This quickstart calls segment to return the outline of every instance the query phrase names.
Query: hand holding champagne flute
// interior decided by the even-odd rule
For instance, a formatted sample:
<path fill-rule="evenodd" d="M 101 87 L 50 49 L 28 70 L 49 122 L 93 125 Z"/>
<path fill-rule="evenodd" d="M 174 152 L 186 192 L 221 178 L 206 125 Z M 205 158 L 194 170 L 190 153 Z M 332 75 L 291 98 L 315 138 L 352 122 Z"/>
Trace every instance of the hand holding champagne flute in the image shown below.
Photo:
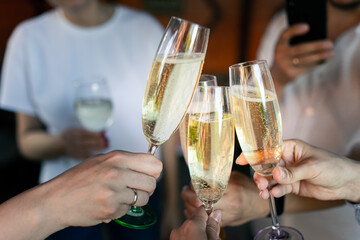
<path fill-rule="evenodd" d="M 142 125 L 144 134 L 149 144 L 148 152 L 154 155 L 158 146 L 165 142 L 177 129 L 187 111 L 194 93 L 201 73 L 207 47 L 210 29 L 204 27 L 176 17 L 172 17 L 166 29 L 155 56 L 152 67 L 150 71 L 144 95 L 142 113 Z M 147 205 L 143 207 L 133 206 L 125 216 L 115 221 L 120 224 L 132 228 L 146 228 L 152 226 L 156 221 L 156 215 L 148 204 Z M 134 205 L 136 205 L 136 190 L 134 190 Z"/>
<path fill-rule="evenodd" d="M 282 142 L 282 130 L 280 110 L 273 82 L 266 61 L 257 61 L 247 62 L 234 65 L 229 67 L 230 77 L 230 86 L 231 104 L 235 121 L 236 132 L 243 152 L 247 160 L 253 169 L 259 174 L 263 176 L 272 176 L 272 170 L 280 163 Z M 303 237 L 300 232 L 293 228 L 289 227 L 280 227 L 276 211 L 274 198 L 272 195 L 269 199 L 270 212 L 272 219 L 272 226 L 259 231 L 255 238 L 258 240 L 269 240 L 284 239 L 301 240 Z"/>

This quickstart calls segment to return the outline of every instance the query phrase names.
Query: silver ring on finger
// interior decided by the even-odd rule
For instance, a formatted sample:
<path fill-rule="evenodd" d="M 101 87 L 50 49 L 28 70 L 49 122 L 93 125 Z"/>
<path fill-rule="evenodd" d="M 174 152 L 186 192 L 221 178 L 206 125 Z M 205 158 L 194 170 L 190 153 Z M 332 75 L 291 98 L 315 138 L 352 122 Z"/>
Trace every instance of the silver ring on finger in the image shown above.
<path fill-rule="evenodd" d="M 295 57 L 292 59 L 292 63 L 295 67 L 296 66 L 299 64 L 299 58 Z"/>
<path fill-rule="evenodd" d="M 135 205 L 138 199 L 138 194 L 136 190 L 134 189 L 132 189 L 134 193 L 134 197 L 133 202 L 129 205 L 134 206 Z"/>

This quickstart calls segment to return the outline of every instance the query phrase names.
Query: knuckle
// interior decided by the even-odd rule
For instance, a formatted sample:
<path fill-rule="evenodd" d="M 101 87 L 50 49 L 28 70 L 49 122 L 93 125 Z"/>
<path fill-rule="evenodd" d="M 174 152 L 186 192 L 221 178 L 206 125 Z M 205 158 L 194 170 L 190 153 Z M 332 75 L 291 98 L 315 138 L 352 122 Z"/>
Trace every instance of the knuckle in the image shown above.
<path fill-rule="evenodd" d="M 117 169 L 112 167 L 108 167 L 104 169 L 102 173 L 102 182 L 111 182 L 118 181 L 119 175 L 120 175 Z"/>
<path fill-rule="evenodd" d="M 145 193 L 144 194 L 140 194 L 139 198 L 136 204 L 136 206 L 144 206 L 148 203 L 149 199 L 149 195 Z"/>

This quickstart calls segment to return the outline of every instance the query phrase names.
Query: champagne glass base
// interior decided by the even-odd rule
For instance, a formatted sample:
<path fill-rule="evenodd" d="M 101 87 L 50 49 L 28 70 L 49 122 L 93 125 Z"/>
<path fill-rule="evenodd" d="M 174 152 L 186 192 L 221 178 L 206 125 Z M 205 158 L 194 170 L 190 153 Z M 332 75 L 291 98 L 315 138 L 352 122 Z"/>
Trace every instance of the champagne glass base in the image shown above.
<path fill-rule="evenodd" d="M 254 240 L 304 240 L 304 238 L 302 234 L 297 230 L 294 228 L 286 226 L 281 226 L 280 229 L 280 235 L 278 235 L 274 230 L 273 232 L 272 226 L 270 226 L 260 230 L 255 237 Z"/>
<path fill-rule="evenodd" d="M 130 209 L 128 213 L 122 217 L 117 219 L 114 219 L 115 222 L 125 227 L 131 228 L 134 229 L 144 229 L 148 228 L 152 226 L 156 223 L 157 219 L 156 213 L 150 205 L 146 205 L 142 207 L 138 207 L 135 211 L 131 209 Z"/>

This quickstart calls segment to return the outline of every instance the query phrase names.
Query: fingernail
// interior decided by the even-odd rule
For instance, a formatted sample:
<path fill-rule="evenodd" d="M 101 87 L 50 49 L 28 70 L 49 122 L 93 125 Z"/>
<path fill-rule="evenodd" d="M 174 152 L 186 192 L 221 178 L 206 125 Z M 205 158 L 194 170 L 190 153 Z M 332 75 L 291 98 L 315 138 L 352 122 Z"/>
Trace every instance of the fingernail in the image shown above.
<path fill-rule="evenodd" d="M 212 217 L 215 221 L 219 223 L 220 221 L 221 223 L 222 213 L 220 210 L 215 210 L 212 214 Z"/>
<path fill-rule="evenodd" d="M 259 195 L 261 198 L 261 195 L 263 191 L 259 191 Z"/>
<path fill-rule="evenodd" d="M 284 168 L 283 167 L 279 167 L 280 173 L 280 177 L 283 179 L 287 178 L 286 177 L 286 172 Z"/>

